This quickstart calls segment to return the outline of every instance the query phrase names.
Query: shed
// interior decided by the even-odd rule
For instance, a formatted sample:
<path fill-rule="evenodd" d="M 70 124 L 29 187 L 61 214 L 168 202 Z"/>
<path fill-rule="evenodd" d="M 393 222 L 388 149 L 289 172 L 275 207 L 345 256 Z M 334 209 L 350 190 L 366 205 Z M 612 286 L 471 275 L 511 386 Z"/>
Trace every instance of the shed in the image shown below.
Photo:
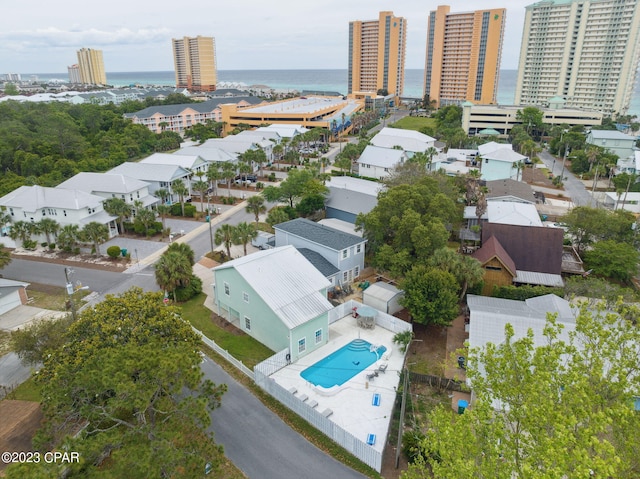
<path fill-rule="evenodd" d="M 26 287 L 29 286 L 29 283 L 14 281 L 2 278 L 0 278 L 0 314 L 3 314 L 21 305 L 26 304 L 27 300 Z"/>
<path fill-rule="evenodd" d="M 370 306 L 380 311 L 390 314 L 394 314 L 403 309 L 403 305 L 400 305 L 400 300 L 404 295 L 404 291 L 399 290 L 398 288 L 390 284 L 382 282 L 376 282 L 363 291 L 363 304 Z"/>

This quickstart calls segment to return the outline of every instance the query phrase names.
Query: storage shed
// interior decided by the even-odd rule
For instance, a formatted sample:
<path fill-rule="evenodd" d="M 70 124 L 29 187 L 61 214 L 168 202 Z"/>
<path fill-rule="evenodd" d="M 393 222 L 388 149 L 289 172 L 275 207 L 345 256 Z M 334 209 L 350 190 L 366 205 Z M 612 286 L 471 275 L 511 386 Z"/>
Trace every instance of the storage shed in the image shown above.
<path fill-rule="evenodd" d="M 363 291 L 363 304 L 370 306 L 380 311 L 390 314 L 394 314 L 403 309 L 399 302 L 405 293 L 396 287 L 390 284 L 382 282 L 375 282 Z"/>

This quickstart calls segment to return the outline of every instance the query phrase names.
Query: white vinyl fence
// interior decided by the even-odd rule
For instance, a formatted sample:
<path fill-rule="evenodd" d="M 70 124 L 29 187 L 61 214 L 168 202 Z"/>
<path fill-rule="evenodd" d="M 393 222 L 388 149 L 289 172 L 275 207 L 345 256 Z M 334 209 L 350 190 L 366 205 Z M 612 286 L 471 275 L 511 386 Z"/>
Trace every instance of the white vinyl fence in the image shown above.
<path fill-rule="evenodd" d="M 400 319 L 386 313 L 378 311 L 375 318 L 375 324 L 394 333 L 406 331 L 412 331 L 412 325 Z M 329 325 L 352 313 L 354 307 L 359 309 L 365 305 L 355 300 L 349 300 L 337 306 L 328 312 L 329 320 Z"/>
<path fill-rule="evenodd" d="M 246 375 L 253 380 L 255 380 L 253 371 L 246 367 L 241 361 L 237 359 L 233 356 L 226 350 L 217 345 L 216 343 L 205 335 L 199 330 L 193 327 L 191 328 L 201 337 L 203 342 L 209 347 L 222 356 L 226 360 Z"/>
<path fill-rule="evenodd" d="M 254 367 L 255 381 L 258 385 L 281 403 L 290 409 L 363 462 L 380 473 L 382 466 L 382 452 L 376 450 L 351 434 L 326 417 L 322 413 L 283 388 L 274 380 L 269 378 L 265 371 L 270 371 L 280 361 L 276 357 L 289 351 L 284 350 Z"/>

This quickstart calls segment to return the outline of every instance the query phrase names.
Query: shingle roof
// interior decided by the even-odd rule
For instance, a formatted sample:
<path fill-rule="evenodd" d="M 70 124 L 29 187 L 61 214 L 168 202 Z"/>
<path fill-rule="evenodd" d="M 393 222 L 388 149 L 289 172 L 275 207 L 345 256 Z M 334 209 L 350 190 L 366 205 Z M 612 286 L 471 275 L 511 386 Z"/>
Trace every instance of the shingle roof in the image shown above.
<path fill-rule="evenodd" d="M 233 267 L 269 307 L 283 322 L 288 328 L 292 329 L 309 321 L 332 309 L 332 305 L 321 292 L 330 286 L 330 282 L 293 246 L 288 245 L 282 247 L 261 251 L 233 260 L 215 268 L 213 272 Z"/>
<path fill-rule="evenodd" d="M 318 253 L 307 248 L 298 248 L 298 251 L 319 271 L 327 278 L 336 274 L 341 271 Z"/>
<path fill-rule="evenodd" d="M 298 218 L 293 220 L 275 225 L 273 229 L 283 231 L 289 234 L 301 237 L 308 240 L 322 245 L 334 250 L 339 251 L 352 246 L 363 243 L 365 240 L 357 236 L 322 225 L 303 218 Z"/>
<path fill-rule="evenodd" d="M 487 181 L 486 185 L 489 191 L 486 196 L 487 200 L 508 196 L 519 198 L 529 203 L 536 203 L 536 199 L 533 194 L 533 189 L 526 183 L 510 179 L 498 179 L 500 180 Z"/>
<path fill-rule="evenodd" d="M 495 237 L 513 260 L 518 270 L 555 274 L 561 274 L 564 230 L 557 228 L 538 227 L 485 223 L 482 228 L 483 245 L 490 237 Z"/>
<path fill-rule="evenodd" d="M 489 261 L 494 258 L 496 258 L 508 269 L 512 276 L 516 276 L 517 272 L 516 264 L 498 240 L 492 235 L 487 241 L 483 243 L 482 247 L 475 251 L 471 256 L 479 261 L 484 266 Z"/>

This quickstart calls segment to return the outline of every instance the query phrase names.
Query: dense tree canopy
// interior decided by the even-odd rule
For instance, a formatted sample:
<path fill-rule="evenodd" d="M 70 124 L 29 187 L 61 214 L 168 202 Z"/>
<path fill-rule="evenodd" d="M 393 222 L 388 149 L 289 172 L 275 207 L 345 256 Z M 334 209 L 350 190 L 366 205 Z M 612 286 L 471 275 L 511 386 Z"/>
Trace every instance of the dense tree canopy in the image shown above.
<path fill-rule="evenodd" d="M 453 274 L 442 270 L 421 265 L 416 265 L 406 273 L 405 277 L 400 283 L 400 288 L 406 293 L 400 303 L 407 308 L 415 322 L 423 324 L 449 325 L 458 314 L 458 293 L 459 287 Z"/>
<path fill-rule="evenodd" d="M 207 462 L 217 465 L 224 459 L 220 448 L 215 445 L 206 430 L 210 422 L 209 411 L 218 406 L 226 386 L 203 381 L 201 369 L 200 339 L 180 317 L 178 309 L 162 304 L 162 293 L 144 293 L 139 289 L 133 289 L 117 297 L 111 295 L 93 308 L 82 312 L 80 318 L 67 329 L 64 346 L 50 351 L 36 380 L 42 385 L 43 409 L 46 418 L 45 428 L 39 437 L 39 448 L 52 451 L 63 437 L 82 429 L 78 438 L 65 437 L 65 449 L 81 452 L 81 463 L 70 465 L 67 477 L 200 477 Z M 9 471 L 8 477 L 35 477 L 31 468 L 52 468 L 57 466 L 42 463 L 26 465 Z"/>
<path fill-rule="evenodd" d="M 135 125 L 121 115 L 127 106 L 119 107 L 112 105 L 103 106 L 91 104 L 75 105 L 64 103 L 38 103 L 7 101 L 0 103 L 0 169 L 5 173 L 0 179 L 0 195 L 4 195 L 17 187 L 28 183 L 27 178 L 42 186 L 54 186 L 81 171 L 105 171 L 129 159 L 137 158 L 159 151 L 178 149 L 181 141 L 180 135 L 174 132 L 154 133 L 142 125 Z"/>
<path fill-rule="evenodd" d="M 448 407 L 439 407 L 428 416 L 418 448 L 417 461 L 402 475 L 404 479 L 435 477 L 444 479 L 477 478 L 507 479 L 562 478 L 590 478 L 595 477 L 625 479 L 637 478 L 640 474 L 638 447 L 640 440 L 640 417 L 633 407 L 633 396 L 640 396 L 640 329 L 616 315 L 582 309 L 576 319 L 576 329 L 567 340 L 561 340 L 561 327 L 550 317 L 544 332 L 545 339 L 537 346 L 532 332 L 518 339 L 511 325 L 507 325 L 504 342 L 469 352 L 467 378 L 471 381 L 475 401 L 462 415 L 456 415 Z"/>

